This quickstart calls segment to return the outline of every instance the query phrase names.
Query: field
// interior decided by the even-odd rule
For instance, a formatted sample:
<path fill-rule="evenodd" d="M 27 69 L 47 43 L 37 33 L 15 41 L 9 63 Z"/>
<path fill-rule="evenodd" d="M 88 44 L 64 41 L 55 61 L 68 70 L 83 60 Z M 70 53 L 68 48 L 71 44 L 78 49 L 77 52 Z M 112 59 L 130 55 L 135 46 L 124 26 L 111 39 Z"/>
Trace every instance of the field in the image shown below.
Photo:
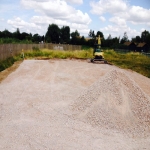
<path fill-rule="evenodd" d="M 150 79 L 133 71 L 119 68 L 113 65 L 103 64 L 95 64 L 89 63 L 85 60 L 71 58 L 65 59 L 34 60 L 32 55 L 26 54 L 28 59 L 22 61 L 17 69 L 0 82 L 0 149 L 7 150 L 9 149 L 14 150 L 27 149 L 25 150 L 37 149 L 44 150 L 42 149 L 63 150 L 101 150 L 117 150 L 121 149 L 126 150 L 140 150 L 142 149 L 149 150 L 150 144 Z M 36 59 L 41 59 L 41 56 L 37 56 Z M 88 53 L 84 56 L 89 57 Z"/>
<path fill-rule="evenodd" d="M 150 78 L 150 57 L 145 56 L 139 53 L 134 53 L 132 52 L 124 54 L 118 53 L 112 50 L 105 50 L 104 53 L 105 58 L 108 62 L 113 64 L 119 67 L 126 69 L 130 69 L 135 71 L 145 76 Z M 35 47 L 33 51 L 28 51 L 24 53 L 24 59 L 52 59 L 56 58 L 63 59 L 73 59 L 71 58 L 80 59 L 86 59 L 91 58 L 93 57 L 93 53 L 91 48 L 87 47 L 83 47 L 83 50 L 71 51 L 53 50 L 43 49 L 41 50 Z M 23 59 L 21 53 L 16 56 L 9 58 L 3 61 L 0 61 L 0 71 L 2 71 L 11 66 L 17 61 L 22 61 Z"/>

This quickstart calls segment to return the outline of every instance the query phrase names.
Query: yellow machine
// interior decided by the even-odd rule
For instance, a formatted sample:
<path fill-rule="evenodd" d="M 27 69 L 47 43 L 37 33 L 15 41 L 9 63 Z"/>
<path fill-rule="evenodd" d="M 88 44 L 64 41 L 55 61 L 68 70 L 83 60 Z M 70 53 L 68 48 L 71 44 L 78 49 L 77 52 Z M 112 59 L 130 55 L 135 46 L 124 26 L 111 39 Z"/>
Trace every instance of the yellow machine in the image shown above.
<path fill-rule="evenodd" d="M 104 60 L 104 56 L 103 51 L 101 48 L 101 40 L 99 35 L 98 40 L 98 44 L 95 44 L 94 47 L 93 54 L 94 58 L 90 60 L 92 61 L 90 62 L 100 61 L 104 63 L 108 63 L 106 62 L 108 61 Z"/>

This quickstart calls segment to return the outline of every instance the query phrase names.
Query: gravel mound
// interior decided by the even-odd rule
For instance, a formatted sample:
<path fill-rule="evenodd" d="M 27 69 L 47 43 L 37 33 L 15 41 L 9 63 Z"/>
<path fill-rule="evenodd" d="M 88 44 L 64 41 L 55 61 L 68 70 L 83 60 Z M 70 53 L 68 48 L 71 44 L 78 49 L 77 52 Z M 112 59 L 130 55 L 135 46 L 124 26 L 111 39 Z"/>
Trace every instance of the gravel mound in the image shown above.
<path fill-rule="evenodd" d="M 150 135 L 150 100 L 149 98 L 134 81 L 129 78 L 123 70 L 119 70 L 115 69 L 106 74 L 105 76 L 96 82 L 91 86 L 75 99 L 70 108 L 73 110 L 73 116 L 77 118 L 94 126 L 105 128 L 114 129 L 120 131 L 129 135 L 130 136 L 135 136 L 144 137 Z"/>

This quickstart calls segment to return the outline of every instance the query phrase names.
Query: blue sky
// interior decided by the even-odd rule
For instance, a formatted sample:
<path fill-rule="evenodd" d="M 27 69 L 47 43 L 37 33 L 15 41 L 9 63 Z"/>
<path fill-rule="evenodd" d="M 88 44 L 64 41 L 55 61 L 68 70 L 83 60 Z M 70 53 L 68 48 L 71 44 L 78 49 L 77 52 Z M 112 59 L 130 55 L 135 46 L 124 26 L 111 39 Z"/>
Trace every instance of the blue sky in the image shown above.
<path fill-rule="evenodd" d="M 122 37 L 126 31 L 129 39 L 136 36 L 136 35 L 140 35 L 142 31 L 146 30 L 150 31 L 150 0 L 12 0 L 0 0 L 0 31 L 7 29 L 12 32 L 16 31 L 17 28 L 19 28 L 21 32 L 26 32 L 34 34 L 38 33 L 41 35 L 45 35 L 49 24 L 56 23 L 59 27 L 66 26 L 70 26 L 72 32 L 77 29 L 82 37 L 83 34 L 86 38 L 91 28 L 95 33 L 98 31 L 102 31 L 106 39 L 110 33 L 112 37 Z"/>

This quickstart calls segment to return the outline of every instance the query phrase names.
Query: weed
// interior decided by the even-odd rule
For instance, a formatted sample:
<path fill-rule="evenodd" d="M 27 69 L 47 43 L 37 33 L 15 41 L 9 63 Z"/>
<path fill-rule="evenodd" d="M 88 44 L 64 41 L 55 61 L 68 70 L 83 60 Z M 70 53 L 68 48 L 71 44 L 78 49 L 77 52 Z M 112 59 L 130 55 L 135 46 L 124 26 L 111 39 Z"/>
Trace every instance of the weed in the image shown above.
<path fill-rule="evenodd" d="M 122 68 L 129 69 L 131 69 L 150 78 L 150 58 L 141 54 L 142 53 L 137 53 L 131 52 L 124 54 L 118 53 L 112 50 L 106 50 L 104 54 L 105 59 L 113 64 Z"/>

